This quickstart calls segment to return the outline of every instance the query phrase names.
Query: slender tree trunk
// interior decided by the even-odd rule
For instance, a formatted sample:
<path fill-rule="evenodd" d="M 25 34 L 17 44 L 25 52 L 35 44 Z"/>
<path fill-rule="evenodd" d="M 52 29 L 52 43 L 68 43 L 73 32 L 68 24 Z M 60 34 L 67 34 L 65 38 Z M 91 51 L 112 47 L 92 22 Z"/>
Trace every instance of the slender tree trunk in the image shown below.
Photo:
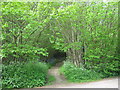
<path fill-rule="evenodd" d="M 14 43 L 16 47 L 18 46 L 17 43 L 17 38 L 19 37 L 15 36 L 14 37 Z M 18 60 L 16 59 L 18 58 L 14 57 L 14 61 Z M 16 51 L 15 53 L 14 51 L 14 55 L 17 55 Z"/>

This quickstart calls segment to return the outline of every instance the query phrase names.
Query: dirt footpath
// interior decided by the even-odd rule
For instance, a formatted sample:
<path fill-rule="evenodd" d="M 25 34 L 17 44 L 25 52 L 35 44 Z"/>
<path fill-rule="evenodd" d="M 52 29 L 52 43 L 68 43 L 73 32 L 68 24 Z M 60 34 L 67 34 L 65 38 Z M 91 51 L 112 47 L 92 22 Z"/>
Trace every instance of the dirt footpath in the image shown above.
<path fill-rule="evenodd" d="M 117 77 L 115 78 L 111 78 L 95 81 L 83 83 L 73 83 L 67 82 L 67 81 L 63 75 L 60 75 L 59 70 L 59 66 L 61 65 L 58 65 L 54 67 L 49 70 L 49 74 L 52 75 L 56 78 L 56 81 L 52 83 L 54 84 L 52 85 L 51 85 L 40 87 L 36 87 L 39 88 L 118 88 L 118 78 Z"/>
<path fill-rule="evenodd" d="M 52 83 L 54 84 L 67 83 L 67 81 L 63 75 L 60 75 L 59 70 L 59 68 L 58 67 L 54 67 L 50 69 L 48 73 L 50 75 L 54 76 L 56 80 L 54 80 L 56 81 Z"/>
<path fill-rule="evenodd" d="M 64 83 L 51 85 L 47 86 L 39 87 L 36 88 L 118 88 L 118 78 L 109 78 L 111 79 L 106 79 L 98 81 L 83 83 Z"/>

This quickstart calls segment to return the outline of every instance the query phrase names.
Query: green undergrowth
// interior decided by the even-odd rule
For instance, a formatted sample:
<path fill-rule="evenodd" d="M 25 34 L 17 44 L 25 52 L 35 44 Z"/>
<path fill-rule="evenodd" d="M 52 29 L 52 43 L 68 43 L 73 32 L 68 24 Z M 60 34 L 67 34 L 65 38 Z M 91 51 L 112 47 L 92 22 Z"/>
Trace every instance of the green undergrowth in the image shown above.
<path fill-rule="evenodd" d="M 86 82 L 98 80 L 102 79 L 103 76 L 101 76 L 103 75 L 94 71 L 85 69 L 86 68 L 81 68 L 77 67 L 71 63 L 69 62 L 65 62 L 64 64 L 60 69 L 60 73 L 64 75 L 69 82 Z"/>
<path fill-rule="evenodd" d="M 30 88 L 44 86 L 47 82 L 47 77 L 48 67 L 45 63 L 37 62 L 28 62 L 26 63 L 15 63 L 8 65 L 3 65 L 2 72 L 2 88 Z"/>
<path fill-rule="evenodd" d="M 46 86 L 47 85 L 52 85 L 55 80 L 56 80 L 54 76 L 50 75 L 48 75 L 48 78 Z"/>

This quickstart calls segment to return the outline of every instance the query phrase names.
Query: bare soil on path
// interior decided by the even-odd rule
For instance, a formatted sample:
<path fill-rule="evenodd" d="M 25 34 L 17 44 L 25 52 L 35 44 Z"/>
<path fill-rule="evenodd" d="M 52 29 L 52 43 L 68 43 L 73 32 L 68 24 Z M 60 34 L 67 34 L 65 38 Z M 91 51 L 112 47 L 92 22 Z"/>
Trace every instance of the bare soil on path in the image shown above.
<path fill-rule="evenodd" d="M 54 67 L 50 69 L 48 73 L 50 75 L 54 76 L 56 80 L 52 83 L 55 84 L 67 83 L 67 81 L 63 75 L 60 75 L 59 71 L 59 67 Z"/>
<path fill-rule="evenodd" d="M 58 64 L 50 69 L 49 70 L 49 75 L 53 75 L 55 77 L 56 81 L 53 82 L 52 85 L 42 86 L 44 87 L 39 87 L 31 88 L 30 90 L 33 90 L 37 88 L 39 90 L 41 88 L 118 88 L 118 77 L 104 79 L 90 82 L 80 83 L 72 83 L 67 81 L 63 75 L 60 75 L 59 71 L 59 67 L 63 64 L 62 63 L 58 63 Z M 28 90 L 30 89 L 19 89 L 22 90 Z"/>
<path fill-rule="evenodd" d="M 56 80 L 57 81 L 53 82 L 53 85 L 51 85 L 40 87 L 36 87 L 39 88 L 118 88 L 118 78 L 117 77 L 113 78 L 109 78 L 101 80 L 89 82 L 81 83 L 72 83 L 67 81 L 63 75 L 60 75 L 59 71 L 59 67 L 63 64 L 62 63 L 58 63 L 57 65 L 49 70 L 49 74 L 54 76 Z"/>

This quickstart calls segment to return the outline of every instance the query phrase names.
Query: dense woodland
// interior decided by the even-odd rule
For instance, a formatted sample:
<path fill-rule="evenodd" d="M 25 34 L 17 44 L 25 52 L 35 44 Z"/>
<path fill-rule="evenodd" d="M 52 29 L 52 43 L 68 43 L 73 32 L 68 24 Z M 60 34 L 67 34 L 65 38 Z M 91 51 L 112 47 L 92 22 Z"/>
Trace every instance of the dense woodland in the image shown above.
<path fill-rule="evenodd" d="M 104 78 L 114 76 L 119 76 L 120 46 L 120 38 L 118 38 L 118 2 L 106 2 L 108 3 L 102 2 L 1 2 L 2 10 L 2 14 L 1 18 L 2 24 L 2 34 L 0 38 L 2 39 L 1 53 L 2 59 L 2 80 L 3 88 L 28 88 L 45 85 L 48 81 L 47 74 L 47 70 L 52 67 L 59 62 L 64 62 L 64 64 L 60 70 L 65 75 L 68 80 L 75 81 L 87 80 L 91 79 Z M 77 75 L 76 72 L 80 72 Z"/>

